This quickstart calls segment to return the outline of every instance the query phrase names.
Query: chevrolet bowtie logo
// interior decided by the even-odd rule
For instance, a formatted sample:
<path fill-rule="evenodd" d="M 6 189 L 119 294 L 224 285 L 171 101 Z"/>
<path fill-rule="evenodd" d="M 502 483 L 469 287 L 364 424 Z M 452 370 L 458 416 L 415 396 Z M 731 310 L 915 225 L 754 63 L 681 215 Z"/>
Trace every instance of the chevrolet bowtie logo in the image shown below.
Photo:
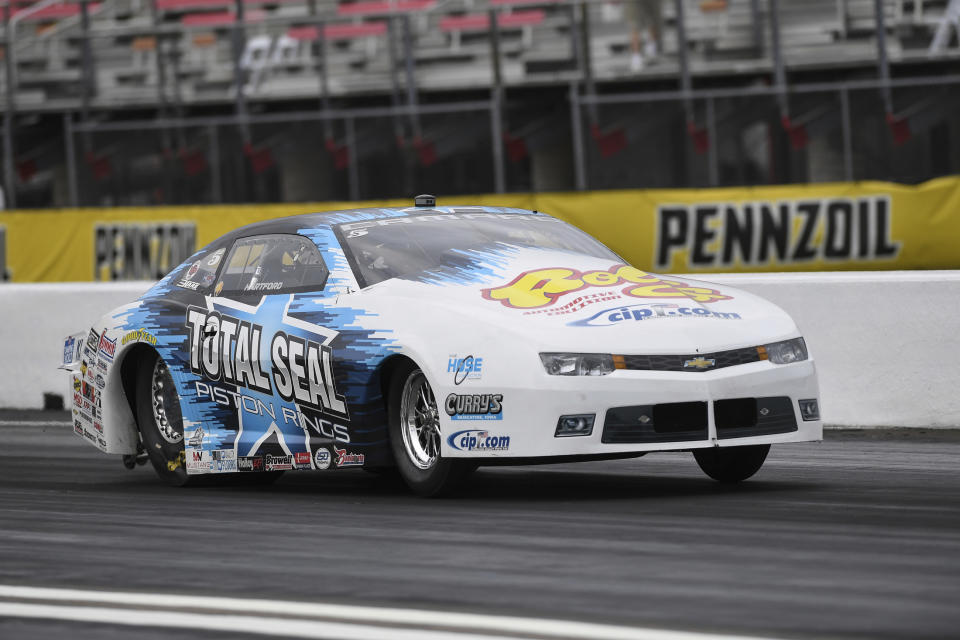
<path fill-rule="evenodd" d="M 713 359 L 709 359 L 702 357 L 698 357 L 684 362 L 684 368 L 694 368 L 702 370 L 715 366 L 716 361 Z"/>

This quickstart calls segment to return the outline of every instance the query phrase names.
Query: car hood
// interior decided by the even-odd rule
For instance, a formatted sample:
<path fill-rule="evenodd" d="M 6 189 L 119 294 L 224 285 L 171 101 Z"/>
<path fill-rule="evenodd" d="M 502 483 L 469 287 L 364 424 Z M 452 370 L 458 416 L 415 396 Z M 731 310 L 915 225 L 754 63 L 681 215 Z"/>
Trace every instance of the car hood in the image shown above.
<path fill-rule="evenodd" d="M 483 324 L 505 334 L 514 334 L 541 350 L 664 354 L 708 352 L 762 344 L 798 335 L 793 319 L 772 303 L 737 289 L 682 277 L 654 274 L 608 260 L 553 251 L 527 250 L 497 257 L 471 271 L 440 272 L 382 282 L 349 297 L 363 298 L 362 305 L 390 318 L 396 326 L 436 325 L 445 333 L 449 331 L 469 340 L 471 328 Z"/>

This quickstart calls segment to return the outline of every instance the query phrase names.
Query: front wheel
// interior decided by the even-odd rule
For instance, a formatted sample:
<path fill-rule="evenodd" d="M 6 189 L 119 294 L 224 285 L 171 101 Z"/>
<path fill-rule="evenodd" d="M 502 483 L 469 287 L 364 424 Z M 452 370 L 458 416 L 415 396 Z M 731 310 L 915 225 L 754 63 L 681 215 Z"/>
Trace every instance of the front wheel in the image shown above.
<path fill-rule="evenodd" d="M 399 473 L 408 486 L 417 494 L 427 497 L 434 497 L 450 493 L 460 486 L 467 475 L 477 466 L 469 460 L 443 459 L 440 452 L 442 438 L 438 406 L 432 390 L 422 370 L 411 363 L 397 371 L 391 380 L 389 394 L 389 430 L 391 447 Z"/>
<path fill-rule="evenodd" d="M 751 477 L 761 468 L 769 452 L 770 445 L 753 445 L 722 448 L 694 449 L 694 456 L 701 469 L 711 478 L 722 483 L 738 483 Z"/>

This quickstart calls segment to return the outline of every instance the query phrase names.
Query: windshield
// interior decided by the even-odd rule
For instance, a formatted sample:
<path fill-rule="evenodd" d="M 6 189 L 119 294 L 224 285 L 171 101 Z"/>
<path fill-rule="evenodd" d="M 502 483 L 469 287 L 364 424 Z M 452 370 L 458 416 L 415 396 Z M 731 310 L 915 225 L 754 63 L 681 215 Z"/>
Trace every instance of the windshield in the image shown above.
<path fill-rule="evenodd" d="M 436 270 L 445 267 L 460 267 L 470 260 L 469 253 L 514 248 L 536 248 L 557 250 L 618 261 L 619 257 L 589 235 L 559 220 L 544 215 L 476 212 L 472 213 L 437 213 L 345 223 L 336 226 L 361 286 L 368 286 L 391 278 Z"/>

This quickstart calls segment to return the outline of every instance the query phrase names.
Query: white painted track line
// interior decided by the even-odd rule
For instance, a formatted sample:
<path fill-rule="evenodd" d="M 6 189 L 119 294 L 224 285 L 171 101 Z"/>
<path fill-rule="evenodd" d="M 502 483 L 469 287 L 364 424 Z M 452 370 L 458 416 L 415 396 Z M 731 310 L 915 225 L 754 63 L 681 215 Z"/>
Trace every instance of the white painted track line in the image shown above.
<path fill-rule="evenodd" d="M 526 637 L 580 640 L 760 640 L 755 637 L 664 630 L 555 620 L 409 609 L 235 598 L 77 590 L 0 585 L 0 616 L 68 620 L 95 623 L 247 632 L 260 635 L 323 639 L 349 638 L 359 640 L 487 640 Z"/>

